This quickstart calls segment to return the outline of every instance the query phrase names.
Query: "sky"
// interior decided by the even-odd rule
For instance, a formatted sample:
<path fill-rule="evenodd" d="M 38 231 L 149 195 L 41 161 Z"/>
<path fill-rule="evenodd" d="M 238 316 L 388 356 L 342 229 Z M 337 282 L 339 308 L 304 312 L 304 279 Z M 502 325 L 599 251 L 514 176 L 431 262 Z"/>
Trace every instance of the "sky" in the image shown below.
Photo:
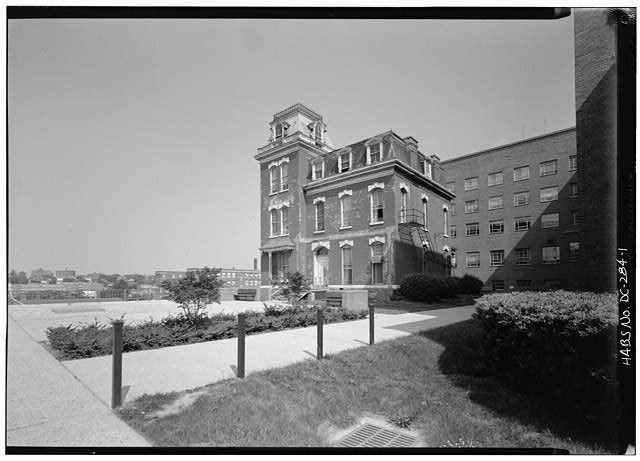
<path fill-rule="evenodd" d="M 19 270 L 71 268 L 84 275 L 91 272 L 152 274 L 157 270 L 176 270 L 204 266 L 250 268 L 259 253 L 259 165 L 253 157 L 266 142 L 273 114 L 299 101 L 324 116 L 330 138 L 337 148 L 393 128 L 398 135 L 417 138 L 421 152 L 437 155 L 444 160 L 521 139 L 575 125 L 573 17 L 550 21 L 324 20 L 101 20 L 10 20 L 8 26 L 8 104 L 9 268 Z"/>

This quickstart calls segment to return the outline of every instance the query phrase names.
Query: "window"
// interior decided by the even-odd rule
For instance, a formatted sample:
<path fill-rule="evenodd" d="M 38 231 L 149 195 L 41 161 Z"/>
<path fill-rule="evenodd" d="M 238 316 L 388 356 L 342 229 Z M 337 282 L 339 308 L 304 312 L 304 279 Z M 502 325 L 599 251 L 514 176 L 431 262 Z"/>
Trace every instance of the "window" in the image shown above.
<path fill-rule="evenodd" d="M 450 227 L 450 235 L 452 238 L 456 238 L 457 236 L 457 232 L 455 224 Z"/>
<path fill-rule="evenodd" d="M 493 280 L 492 283 L 492 287 L 493 291 L 504 291 L 505 287 L 505 281 L 503 280 Z"/>
<path fill-rule="evenodd" d="M 371 223 L 378 223 L 383 222 L 383 207 L 384 209 L 383 200 L 383 191 L 380 189 L 373 189 L 371 192 Z"/>
<path fill-rule="evenodd" d="M 277 124 L 275 128 L 275 138 L 276 140 L 281 138 L 283 135 L 283 128 L 282 124 Z"/>
<path fill-rule="evenodd" d="M 529 166 L 527 165 L 528 166 L 519 167 L 514 169 L 513 174 L 513 181 L 515 182 L 529 179 L 530 175 Z"/>
<path fill-rule="evenodd" d="M 270 182 L 271 186 L 270 189 L 271 193 L 276 193 L 278 192 L 280 187 L 279 183 L 278 172 L 276 168 L 271 168 L 270 171 Z"/>
<path fill-rule="evenodd" d="M 351 195 L 345 195 L 340 199 L 341 209 L 341 227 L 346 228 L 351 227 Z"/>
<path fill-rule="evenodd" d="M 577 170 L 577 155 L 573 155 L 569 156 L 569 171 L 573 171 Z"/>
<path fill-rule="evenodd" d="M 519 192 L 514 194 L 513 207 L 528 205 L 529 201 L 529 192 L 527 191 L 522 191 L 524 192 Z"/>
<path fill-rule="evenodd" d="M 445 236 L 448 235 L 447 232 L 449 228 L 448 219 L 448 210 L 447 208 L 443 208 L 443 222 L 444 226 L 443 232 Z"/>
<path fill-rule="evenodd" d="M 383 252 L 383 244 L 378 242 L 371 245 L 371 251 L 372 273 L 372 284 L 379 284 L 383 283 L 383 268 L 382 264 Z"/>
<path fill-rule="evenodd" d="M 445 189 L 449 191 L 450 192 L 455 194 L 455 182 L 450 182 L 445 184 Z"/>
<path fill-rule="evenodd" d="M 495 196 L 497 197 L 493 197 L 489 198 L 488 203 L 488 209 L 491 210 L 499 209 L 503 208 L 503 197 L 501 196 Z"/>
<path fill-rule="evenodd" d="M 579 211 L 577 210 L 571 210 L 571 225 L 576 226 L 578 225 L 579 215 Z"/>
<path fill-rule="evenodd" d="M 467 267 L 480 267 L 480 256 L 479 252 L 467 252 L 466 255 L 466 263 Z"/>
<path fill-rule="evenodd" d="M 352 285 L 352 250 L 351 246 L 346 245 L 342 247 L 343 276 L 342 283 L 346 285 Z"/>
<path fill-rule="evenodd" d="M 324 162 L 317 162 L 312 165 L 312 180 L 315 180 L 323 178 L 324 174 Z"/>
<path fill-rule="evenodd" d="M 541 217 L 541 227 L 544 228 L 549 228 L 558 227 L 559 225 L 559 213 L 550 213 L 548 214 L 543 214 Z"/>
<path fill-rule="evenodd" d="M 423 224 L 425 229 L 428 229 L 428 200 L 425 198 L 424 199 L 423 197 L 422 202 Z"/>
<path fill-rule="evenodd" d="M 478 203 L 477 199 L 473 199 L 475 200 L 465 201 L 465 212 L 466 214 L 479 212 L 478 211 Z"/>
<path fill-rule="evenodd" d="M 488 175 L 488 186 L 493 186 L 500 185 L 504 183 L 504 176 L 503 172 L 497 172 Z"/>
<path fill-rule="evenodd" d="M 502 266 L 504 262 L 504 250 L 491 250 L 490 253 L 490 266 Z"/>
<path fill-rule="evenodd" d="M 520 249 L 516 249 L 516 265 L 528 265 L 531 263 L 531 259 L 530 250 L 529 248 L 518 248 Z"/>
<path fill-rule="evenodd" d="M 320 201 L 316 203 L 316 232 L 324 231 L 325 230 L 324 219 L 324 201 Z"/>
<path fill-rule="evenodd" d="M 469 178 L 465 179 L 464 188 L 465 192 L 466 191 L 474 190 L 478 188 L 478 177 L 472 177 L 474 178 Z"/>
<path fill-rule="evenodd" d="M 552 187 L 544 188 L 540 190 L 540 202 L 549 202 L 554 201 L 558 199 L 558 189 L 557 185 Z"/>
<path fill-rule="evenodd" d="M 550 160 L 552 161 L 541 162 L 540 165 L 540 177 L 544 176 L 553 175 L 557 173 L 557 160 Z"/>
<path fill-rule="evenodd" d="M 407 217 L 407 207 L 408 193 L 406 189 L 402 188 L 401 190 L 400 205 L 400 222 L 402 223 L 406 223 Z"/>
<path fill-rule="evenodd" d="M 284 206 L 281 210 L 281 234 L 286 236 L 289 232 L 288 213 L 288 207 Z"/>
<path fill-rule="evenodd" d="M 323 132 L 322 125 L 321 126 L 318 122 L 315 126 L 314 131 L 314 135 L 315 139 L 317 142 L 321 142 L 322 140 L 322 136 Z"/>
<path fill-rule="evenodd" d="M 579 242 L 571 242 L 569 243 L 570 255 L 570 261 L 573 262 L 578 261 L 579 257 Z"/>
<path fill-rule="evenodd" d="M 273 208 L 270 212 L 271 216 L 271 236 L 275 236 L 279 235 L 280 231 L 279 231 L 278 210 Z"/>
<path fill-rule="evenodd" d="M 288 162 L 284 162 L 280 167 L 280 185 L 281 191 L 286 191 L 289 187 L 288 182 L 289 178 L 288 173 Z"/>
<path fill-rule="evenodd" d="M 432 163 L 428 161 L 425 161 L 424 166 L 423 174 L 429 179 L 432 179 Z"/>
<path fill-rule="evenodd" d="M 467 236 L 471 236 L 480 235 L 480 228 L 479 223 L 467 223 L 465 229 L 465 235 Z"/>
<path fill-rule="evenodd" d="M 368 152 L 368 156 L 369 160 L 368 164 L 372 164 L 381 161 L 381 143 L 373 143 L 375 144 L 370 144 L 367 148 Z"/>
<path fill-rule="evenodd" d="M 514 231 L 524 231 L 530 229 L 530 217 L 516 217 L 514 221 Z"/>
<path fill-rule="evenodd" d="M 527 290 L 531 288 L 532 286 L 532 281 L 530 280 L 517 280 L 516 282 L 516 286 L 518 290 Z"/>
<path fill-rule="evenodd" d="M 577 198 L 578 196 L 578 184 L 574 182 L 570 184 L 570 197 L 573 198 Z"/>
<path fill-rule="evenodd" d="M 352 154 L 347 152 L 348 153 L 344 153 L 339 156 L 339 172 L 341 173 L 349 171 L 351 168 L 352 158 Z"/>
<path fill-rule="evenodd" d="M 543 247 L 543 251 L 542 254 L 543 258 L 543 263 L 548 264 L 554 264 L 560 262 L 560 246 L 549 246 L 547 247 Z"/>
<path fill-rule="evenodd" d="M 452 202 L 451 205 L 451 216 L 456 216 L 456 206 L 455 202 Z"/>
<path fill-rule="evenodd" d="M 501 218 L 501 220 L 490 221 L 489 224 L 489 233 L 492 234 L 500 234 L 504 233 L 504 222 Z"/>

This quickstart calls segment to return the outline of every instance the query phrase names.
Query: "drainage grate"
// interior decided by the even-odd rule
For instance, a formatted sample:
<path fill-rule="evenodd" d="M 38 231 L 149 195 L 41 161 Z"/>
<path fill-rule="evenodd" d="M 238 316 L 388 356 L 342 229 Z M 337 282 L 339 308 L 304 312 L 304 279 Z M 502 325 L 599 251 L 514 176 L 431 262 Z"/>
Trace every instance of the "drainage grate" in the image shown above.
<path fill-rule="evenodd" d="M 338 444 L 338 446 L 345 447 L 411 447 L 416 441 L 416 437 L 405 432 L 401 432 L 397 430 L 386 428 L 369 423 L 366 423 L 343 438 Z"/>

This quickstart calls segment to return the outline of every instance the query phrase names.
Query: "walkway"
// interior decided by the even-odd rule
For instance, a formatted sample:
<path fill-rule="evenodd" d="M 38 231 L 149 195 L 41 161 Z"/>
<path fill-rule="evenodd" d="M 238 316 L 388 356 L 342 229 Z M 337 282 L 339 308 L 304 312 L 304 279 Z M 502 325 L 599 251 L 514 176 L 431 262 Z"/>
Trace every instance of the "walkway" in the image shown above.
<path fill-rule="evenodd" d="M 123 401 L 127 403 L 142 395 L 186 390 L 234 377 L 237 353 L 237 340 L 232 338 L 223 340 L 123 354 Z M 316 358 L 316 326 L 304 328 L 246 336 L 246 374 Z M 375 342 L 399 338 L 419 331 L 431 329 L 469 319 L 474 310 L 469 306 L 416 313 L 391 314 L 375 314 Z M 111 356 L 100 357 L 62 362 L 78 379 L 84 383 L 106 404 L 110 403 Z M 331 354 L 368 345 L 369 319 L 324 325 L 324 354 Z"/>
<path fill-rule="evenodd" d="M 148 442 L 117 417 L 104 402 L 100 401 L 88 388 L 70 374 L 68 370 L 22 329 L 13 318 L 8 317 L 7 381 L 6 398 L 6 442 L 8 447 L 28 446 L 49 447 L 148 446 Z"/>

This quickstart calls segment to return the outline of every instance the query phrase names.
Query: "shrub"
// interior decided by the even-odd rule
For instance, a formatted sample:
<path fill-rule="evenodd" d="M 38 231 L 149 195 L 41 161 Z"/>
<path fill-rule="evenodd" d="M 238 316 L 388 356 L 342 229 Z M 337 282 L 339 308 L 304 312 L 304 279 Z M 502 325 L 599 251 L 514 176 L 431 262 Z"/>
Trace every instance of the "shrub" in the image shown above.
<path fill-rule="evenodd" d="M 280 290 L 277 296 L 278 298 L 288 302 L 292 305 L 296 305 L 300 303 L 298 300 L 303 293 L 309 291 L 309 281 L 305 279 L 304 275 L 299 272 L 288 273 L 288 271 L 285 275 L 283 280 L 278 283 Z"/>
<path fill-rule="evenodd" d="M 237 333 L 237 317 L 229 314 L 201 315 L 195 322 L 182 315 L 171 316 L 159 321 L 150 320 L 136 325 L 123 325 L 123 351 L 127 352 L 209 341 L 234 337 Z M 52 348 L 60 352 L 64 360 L 99 356 L 111 354 L 112 344 L 112 331 L 110 325 L 96 321 L 90 324 L 71 325 L 48 328 L 46 334 Z M 316 324 L 317 315 L 315 306 L 276 306 L 267 306 L 266 312 L 248 312 L 246 320 L 246 334 L 302 327 Z M 365 318 L 368 311 L 351 311 L 341 308 L 324 308 L 324 322 L 329 323 Z"/>
<path fill-rule="evenodd" d="M 459 279 L 451 277 L 444 279 L 435 278 L 419 273 L 411 273 L 404 277 L 400 283 L 400 295 L 409 300 L 421 302 L 430 302 L 437 301 L 442 298 L 450 298 L 455 296 L 459 291 Z"/>
<path fill-rule="evenodd" d="M 462 294 L 479 294 L 483 286 L 483 282 L 478 278 L 469 274 L 465 274 L 461 279 L 458 279 L 458 292 Z"/>
<path fill-rule="evenodd" d="M 481 352 L 488 369 L 494 374 L 503 378 L 519 390 L 550 392 L 558 398 L 572 398 L 577 393 L 591 392 L 594 387 L 605 383 L 613 376 L 610 367 L 615 366 L 616 299 L 614 295 L 560 291 L 551 292 L 521 292 L 485 295 L 478 300 L 474 318 L 479 320 L 483 335 Z"/>
<path fill-rule="evenodd" d="M 182 310 L 182 315 L 189 322 L 194 324 L 199 322 L 206 316 L 205 312 L 207 305 L 214 302 L 219 303 L 220 296 L 219 289 L 221 283 L 218 279 L 218 271 L 205 267 L 203 269 L 188 272 L 185 277 L 176 281 L 166 280 L 160 285 L 169 292 L 169 299 L 176 302 Z"/>

